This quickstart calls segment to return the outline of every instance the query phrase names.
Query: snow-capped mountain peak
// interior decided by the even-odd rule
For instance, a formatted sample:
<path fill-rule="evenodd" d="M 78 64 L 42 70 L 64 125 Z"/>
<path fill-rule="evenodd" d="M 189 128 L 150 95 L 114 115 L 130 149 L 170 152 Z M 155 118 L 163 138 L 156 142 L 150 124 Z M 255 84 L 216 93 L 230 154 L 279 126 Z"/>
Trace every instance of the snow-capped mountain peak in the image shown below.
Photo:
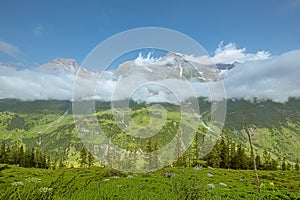
<path fill-rule="evenodd" d="M 76 74 L 79 69 L 80 69 L 80 65 L 77 63 L 75 59 L 65 58 L 57 58 L 47 63 L 43 64 L 39 66 L 34 69 L 36 71 L 52 73 L 63 73 L 72 74 Z"/>
<path fill-rule="evenodd" d="M 183 54 L 170 52 L 164 56 L 159 58 L 153 58 L 150 53 L 144 58 L 140 52 L 139 56 L 133 61 L 128 61 L 119 65 L 119 66 L 114 73 L 118 75 L 127 76 L 131 74 L 132 72 L 144 74 L 148 79 L 154 81 L 158 80 L 162 80 L 170 78 L 177 79 L 185 79 L 193 81 L 203 81 L 218 80 L 218 71 L 215 67 L 195 62 L 188 57 Z"/>

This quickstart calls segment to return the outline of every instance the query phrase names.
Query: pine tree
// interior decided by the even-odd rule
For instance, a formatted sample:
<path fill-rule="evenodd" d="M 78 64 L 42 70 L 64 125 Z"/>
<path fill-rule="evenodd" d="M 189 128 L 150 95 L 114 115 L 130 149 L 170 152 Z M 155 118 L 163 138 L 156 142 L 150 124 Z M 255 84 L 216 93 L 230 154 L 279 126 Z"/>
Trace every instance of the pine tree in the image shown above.
<path fill-rule="evenodd" d="M 155 169 L 159 167 L 158 152 L 159 148 L 158 147 L 158 143 L 156 140 L 153 147 L 153 153 L 152 151 L 153 155 L 152 159 L 153 167 L 151 168 Z"/>
<path fill-rule="evenodd" d="M 269 153 L 265 150 L 263 152 L 263 160 L 264 170 L 270 170 L 271 168 L 271 157 Z"/>
<path fill-rule="evenodd" d="M 0 155 L 0 163 L 3 163 L 8 164 L 8 156 L 7 149 L 6 145 L 7 147 L 6 141 L 3 141 L 1 146 Z"/>
<path fill-rule="evenodd" d="M 11 149 L 11 151 L 9 157 L 10 163 L 13 164 L 18 165 L 20 163 L 19 158 L 19 145 L 17 141 L 15 141 Z"/>
<path fill-rule="evenodd" d="M 13 162 L 13 158 L 11 156 L 11 149 L 9 145 L 8 144 L 6 148 L 7 162 L 5 163 L 10 164 L 15 164 Z"/>
<path fill-rule="evenodd" d="M 300 169 L 299 164 L 299 159 L 297 157 L 295 165 L 295 170 L 298 171 L 299 171 L 299 167 Z"/>
<path fill-rule="evenodd" d="M 219 148 L 218 141 L 215 146 L 212 149 L 210 153 L 206 156 L 205 160 L 206 160 L 208 165 L 215 168 L 219 168 L 220 166 Z"/>
<path fill-rule="evenodd" d="M 288 170 L 292 170 L 292 166 L 288 161 L 287 164 L 286 169 Z"/>
<path fill-rule="evenodd" d="M 241 144 L 238 144 L 236 156 L 237 164 L 237 169 L 246 169 L 248 168 L 247 163 L 247 154 L 246 156 L 245 151 Z"/>
<path fill-rule="evenodd" d="M 173 165 L 177 167 L 181 167 L 186 165 L 186 159 L 185 155 L 184 150 L 182 147 L 181 135 L 177 134 L 176 139 L 176 146 L 175 153 L 174 157 L 178 159 L 174 162 L 174 164 Z"/>
<path fill-rule="evenodd" d="M 255 158 L 257 167 L 258 171 L 259 170 L 263 169 L 263 166 L 260 156 L 257 154 Z"/>
<path fill-rule="evenodd" d="M 19 164 L 21 167 L 25 167 L 25 161 L 24 148 L 22 144 L 19 149 L 19 156 L 18 154 L 19 160 Z"/>
<path fill-rule="evenodd" d="M 29 154 L 29 167 L 35 167 L 36 165 L 35 154 L 35 150 L 36 149 L 32 148 Z"/>
<path fill-rule="evenodd" d="M 199 164 L 200 156 L 200 151 L 199 142 L 200 142 L 199 140 L 200 136 L 199 138 L 199 134 L 197 131 L 194 139 L 192 143 L 192 166 L 197 166 Z M 181 145 L 181 140 L 180 142 L 180 147 Z"/>
<path fill-rule="evenodd" d="M 230 163 L 229 162 L 229 147 L 227 142 L 226 142 L 224 137 L 222 137 L 220 144 L 220 152 L 219 156 L 221 161 L 220 162 L 220 168 L 229 168 Z"/>
<path fill-rule="evenodd" d="M 47 159 L 47 154 L 44 152 L 41 156 L 41 168 L 46 168 L 44 169 L 48 168 Z"/>
<path fill-rule="evenodd" d="M 59 164 L 58 168 L 59 167 L 60 168 L 64 168 L 65 166 L 65 162 L 64 164 L 63 159 L 60 159 Z"/>
<path fill-rule="evenodd" d="M 152 144 L 151 138 L 150 140 L 149 138 L 145 148 L 145 152 L 147 153 L 145 156 L 145 165 L 147 169 L 151 169 L 153 164 L 152 161 L 153 161 L 152 154 L 153 149 Z"/>
<path fill-rule="evenodd" d="M 40 153 L 38 149 L 36 149 L 35 152 L 35 166 L 33 167 L 40 168 L 41 168 L 41 157 Z"/>
<path fill-rule="evenodd" d="M 89 168 L 94 165 L 95 161 L 95 159 L 94 155 L 90 152 L 88 152 L 88 166 Z"/>
<path fill-rule="evenodd" d="M 276 159 L 272 159 L 271 162 L 271 169 L 269 170 L 276 170 L 278 165 L 278 163 Z"/>
<path fill-rule="evenodd" d="M 285 158 L 283 158 L 281 166 L 281 168 L 284 172 L 287 168 L 286 166 L 286 162 Z"/>
<path fill-rule="evenodd" d="M 80 158 L 79 163 L 81 167 L 85 167 L 87 163 L 87 153 L 85 147 L 83 146 L 80 153 Z"/>

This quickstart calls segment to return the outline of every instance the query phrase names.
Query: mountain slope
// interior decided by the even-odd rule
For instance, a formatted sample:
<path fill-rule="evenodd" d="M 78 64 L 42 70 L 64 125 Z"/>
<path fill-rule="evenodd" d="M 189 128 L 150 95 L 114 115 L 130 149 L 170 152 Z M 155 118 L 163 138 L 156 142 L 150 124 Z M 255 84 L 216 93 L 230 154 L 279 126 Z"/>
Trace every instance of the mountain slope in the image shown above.
<path fill-rule="evenodd" d="M 0 139 L 17 140 L 22 140 L 29 147 L 36 146 L 49 151 L 53 154 L 57 153 L 66 158 L 71 158 L 74 154 L 74 148 L 79 150 L 81 144 L 71 112 L 71 102 L 65 101 L 41 101 L 27 102 L 15 100 L 0 100 Z M 228 100 L 227 115 L 224 129 L 230 129 L 231 137 L 235 140 L 241 142 L 248 147 L 247 139 L 244 130 L 244 123 L 256 127 L 256 131 L 252 138 L 256 149 L 260 152 L 266 149 L 275 156 L 284 157 L 291 161 L 300 157 L 299 145 L 300 147 L 300 114 L 298 109 L 300 106 L 300 99 L 289 99 L 289 101 L 283 104 L 270 101 L 252 102 L 244 100 Z M 109 103 L 101 102 L 96 102 L 97 117 L 103 129 L 111 130 L 113 126 L 117 134 L 121 133 L 111 114 Z M 131 116 L 135 122 L 143 126 L 149 124 L 148 117 L 147 105 L 131 102 Z M 167 121 L 162 133 L 177 130 L 172 124 L 180 119 L 178 111 L 181 110 L 170 104 L 161 104 L 166 108 L 168 115 Z M 203 113 L 203 120 L 209 125 L 209 115 L 204 111 L 209 111 L 210 107 L 210 103 L 204 99 L 199 99 L 200 108 Z M 173 137 L 172 134 L 167 137 L 157 136 L 161 142 L 160 146 L 164 144 Z M 120 135 L 123 141 L 127 144 L 135 145 L 129 137 L 127 139 Z M 113 134 L 109 130 L 108 134 Z"/>

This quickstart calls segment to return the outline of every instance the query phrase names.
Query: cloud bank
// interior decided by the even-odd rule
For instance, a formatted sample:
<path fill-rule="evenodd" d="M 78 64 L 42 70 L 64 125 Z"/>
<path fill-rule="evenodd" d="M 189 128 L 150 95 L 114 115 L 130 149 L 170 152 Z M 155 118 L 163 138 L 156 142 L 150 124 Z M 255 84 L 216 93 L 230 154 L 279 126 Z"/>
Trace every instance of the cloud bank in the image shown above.
<path fill-rule="evenodd" d="M 271 55 L 269 52 L 265 51 L 259 51 L 253 54 L 254 53 L 248 53 L 246 52 L 246 48 L 239 49 L 237 48 L 235 43 L 230 43 L 226 45 L 224 45 L 222 40 L 217 49 L 215 51 L 215 55 L 211 58 L 214 62 L 215 63 L 227 63 L 225 64 L 237 62 L 242 63 L 243 63 L 251 61 L 257 61 L 269 59 Z"/>
<path fill-rule="evenodd" d="M 234 68 L 228 71 L 223 81 L 225 86 L 226 94 L 227 98 L 243 98 L 250 99 L 254 97 L 261 99 L 271 99 L 275 101 L 282 102 L 286 101 L 290 97 L 300 97 L 300 81 L 299 77 L 300 71 L 300 50 L 296 50 L 285 53 L 281 55 L 271 57 L 269 53 L 265 51 L 253 53 L 248 53 L 245 48 L 239 50 L 232 42 L 225 46 L 221 43 L 215 52 L 215 55 L 211 57 L 214 62 L 228 63 L 237 62 L 241 63 Z M 76 78 L 76 74 L 63 72 L 57 73 L 48 73 L 41 71 L 27 69 L 18 71 L 4 66 L 0 66 L 0 98 L 15 98 L 24 100 L 47 99 L 72 100 L 74 83 Z M 133 88 L 130 84 L 133 79 L 142 83 L 146 78 L 142 75 L 137 74 L 121 83 L 107 73 L 100 81 L 95 95 L 97 99 L 104 100 L 110 100 L 117 87 L 120 94 L 113 96 L 118 99 L 128 97 L 128 92 Z M 178 101 L 172 91 L 157 85 L 150 85 L 146 87 L 142 87 L 131 94 L 133 99 L 140 101 L 152 102 L 155 101 L 164 101 L 172 103 Z M 180 92 L 182 97 L 187 98 L 192 94 L 184 88 L 183 80 L 175 79 L 167 79 L 158 82 L 163 85 L 168 85 L 178 92 Z M 196 95 L 201 96 L 209 97 L 209 92 L 206 83 L 200 82 L 192 82 L 191 85 Z M 82 83 L 82 90 L 88 86 Z M 140 57 L 136 62 L 143 62 Z M 148 65 L 151 67 L 151 61 Z M 149 57 L 144 59 L 150 59 Z"/>
<path fill-rule="evenodd" d="M 248 53 L 246 49 L 247 48 L 237 48 L 236 44 L 231 42 L 226 45 L 225 46 L 222 40 L 218 46 L 213 55 L 209 57 L 207 56 L 196 57 L 187 55 L 185 55 L 185 58 L 192 61 L 208 65 L 213 63 L 216 64 L 220 63 L 225 64 L 242 63 L 254 61 L 261 61 L 266 60 L 271 58 L 271 54 L 267 51 L 262 50 L 255 53 Z"/>
<path fill-rule="evenodd" d="M 224 81 L 227 95 L 230 98 L 246 98 L 250 99 L 254 97 L 261 99 L 270 99 L 281 102 L 286 101 L 290 97 L 300 97 L 300 81 L 299 77 L 300 73 L 300 50 L 294 50 L 272 58 L 267 60 L 261 61 L 257 61 L 247 62 L 243 64 L 237 66 L 229 71 Z"/>

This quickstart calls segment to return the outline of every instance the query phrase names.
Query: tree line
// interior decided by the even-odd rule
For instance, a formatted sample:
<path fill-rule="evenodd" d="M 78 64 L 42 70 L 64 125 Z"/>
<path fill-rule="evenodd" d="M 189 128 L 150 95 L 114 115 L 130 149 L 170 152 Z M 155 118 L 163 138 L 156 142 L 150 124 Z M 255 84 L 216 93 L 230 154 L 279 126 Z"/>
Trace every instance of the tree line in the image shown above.
<path fill-rule="evenodd" d="M 250 154 L 246 148 L 240 143 L 236 143 L 230 138 L 228 134 L 229 130 L 224 130 L 220 136 L 215 145 L 210 152 L 210 153 L 203 158 L 200 158 L 200 151 L 201 137 L 204 137 L 198 132 L 196 135 L 194 140 L 192 144 L 186 152 L 181 153 L 182 149 L 180 141 L 177 143 L 178 147 L 176 147 L 176 153 L 182 155 L 172 165 L 175 167 L 192 167 L 202 165 L 210 166 L 215 168 L 236 169 L 238 170 L 243 169 L 253 169 L 253 160 Z M 296 159 L 296 163 L 293 165 L 284 158 L 276 158 L 272 157 L 270 153 L 265 149 L 262 154 L 256 153 L 255 159 L 258 170 L 279 170 L 277 169 L 285 170 L 294 170 L 299 171 L 299 159 Z M 157 146 L 157 142 L 153 142 L 149 141 L 147 144 L 147 152 L 155 151 Z M 147 165 L 152 165 L 155 161 L 156 158 L 149 158 L 145 161 Z"/>
<path fill-rule="evenodd" d="M 203 158 L 200 158 L 200 147 L 202 136 L 200 130 L 196 135 L 192 144 L 184 153 L 179 140 L 178 140 L 176 149 L 174 153 L 180 155 L 178 159 L 171 165 L 174 167 L 192 167 L 202 165 L 210 166 L 216 168 L 239 169 L 253 169 L 253 161 L 248 150 L 239 143 L 234 142 L 229 136 L 228 130 L 222 132 L 217 142 L 208 155 Z M 20 141 L 9 145 L 6 141 L 2 141 L 0 149 L 0 163 L 17 165 L 23 167 L 47 168 L 66 167 L 65 162 L 61 159 L 59 163 L 58 155 L 54 156 L 54 160 L 52 163 L 48 152 L 44 152 L 37 148 L 24 148 L 24 145 Z M 293 169 L 299 171 L 299 159 L 296 159 L 296 163 L 293 165 L 285 160 L 285 158 L 274 158 L 268 151 L 264 150 L 262 154 L 256 154 L 255 159 L 258 170 L 275 170 L 279 169 L 284 170 L 289 170 Z M 95 159 L 92 153 L 86 149 L 83 144 L 79 152 L 78 164 L 82 167 L 90 167 L 95 164 Z M 148 139 L 145 149 L 147 153 L 158 151 L 158 142 Z M 154 153 L 153 156 L 145 158 L 145 164 L 150 166 L 157 165 L 157 158 Z M 131 165 L 135 165 L 136 159 L 131 157 L 130 152 L 126 158 L 126 164 Z"/>
<path fill-rule="evenodd" d="M 50 156 L 47 151 L 42 151 L 38 148 L 24 148 L 24 146 L 21 142 L 17 141 L 10 145 L 7 141 L 2 141 L 0 148 L 0 164 L 7 164 L 16 165 L 21 167 L 32 168 L 45 168 L 43 169 L 62 167 L 66 167 L 66 163 L 63 159 L 59 159 L 59 155 L 55 154 L 55 155 L 51 161 Z M 95 164 L 95 159 L 92 153 L 90 152 L 82 145 L 79 155 L 78 164 L 79 162 L 80 167 L 90 167 Z"/>
<path fill-rule="evenodd" d="M 44 169 L 50 168 L 50 158 L 46 152 L 42 152 L 37 148 L 33 148 L 25 149 L 23 144 L 19 142 L 14 142 L 16 143 L 9 145 L 6 141 L 2 141 L 0 149 L 0 163 L 5 164 L 10 164 L 19 166 L 23 167 L 46 168 Z"/>

